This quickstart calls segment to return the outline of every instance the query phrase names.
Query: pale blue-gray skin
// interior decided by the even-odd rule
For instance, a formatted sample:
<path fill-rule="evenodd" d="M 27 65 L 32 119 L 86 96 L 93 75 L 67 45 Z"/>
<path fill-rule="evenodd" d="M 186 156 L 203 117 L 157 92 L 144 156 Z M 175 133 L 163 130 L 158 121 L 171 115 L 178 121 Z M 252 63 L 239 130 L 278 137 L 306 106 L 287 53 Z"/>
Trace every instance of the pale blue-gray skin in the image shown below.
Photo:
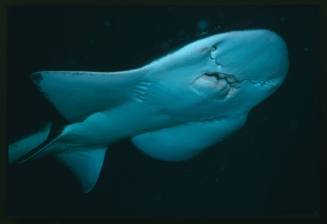
<path fill-rule="evenodd" d="M 221 140 L 244 125 L 248 113 L 253 107 L 267 98 L 281 85 L 288 71 L 288 54 L 286 44 L 280 36 L 268 30 L 248 30 L 246 31 L 236 31 L 213 35 L 189 44 L 184 47 L 141 68 L 119 72 L 54 71 L 37 72 L 32 75 L 35 83 L 60 113 L 70 122 L 59 135 L 34 154 L 25 158 L 26 154 L 45 141 L 51 128 L 51 123 L 43 129 L 9 146 L 9 162 L 13 163 L 53 155 L 69 167 L 75 176 L 79 179 L 84 193 L 92 190 L 98 178 L 108 146 L 115 141 L 126 138 L 131 138 L 136 147 L 148 155 L 161 160 L 178 161 L 188 159 Z"/>

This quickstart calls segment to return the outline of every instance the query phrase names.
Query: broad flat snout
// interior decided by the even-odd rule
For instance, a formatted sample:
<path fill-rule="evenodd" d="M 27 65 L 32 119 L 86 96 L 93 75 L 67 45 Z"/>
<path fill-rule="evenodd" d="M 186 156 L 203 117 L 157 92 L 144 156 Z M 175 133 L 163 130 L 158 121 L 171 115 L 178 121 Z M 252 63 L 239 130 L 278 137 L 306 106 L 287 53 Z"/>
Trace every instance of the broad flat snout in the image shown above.
<path fill-rule="evenodd" d="M 239 79 L 249 79 L 255 81 L 264 81 L 272 79 L 282 79 L 286 76 L 288 68 L 288 56 L 286 44 L 280 36 L 274 32 L 267 30 L 252 30 L 248 31 L 236 31 L 222 34 L 221 39 L 217 45 L 216 56 L 215 60 L 217 65 L 221 68 L 221 72 L 234 75 Z"/>

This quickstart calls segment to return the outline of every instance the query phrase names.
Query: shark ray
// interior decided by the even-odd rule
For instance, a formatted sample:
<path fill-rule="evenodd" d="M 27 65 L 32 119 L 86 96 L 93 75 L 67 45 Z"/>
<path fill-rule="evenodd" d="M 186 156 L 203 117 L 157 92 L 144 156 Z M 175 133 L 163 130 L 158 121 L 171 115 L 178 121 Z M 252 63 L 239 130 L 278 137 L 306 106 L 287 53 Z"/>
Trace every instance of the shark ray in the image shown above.
<path fill-rule="evenodd" d="M 32 80 L 39 89 L 69 123 L 53 138 L 49 138 L 53 125 L 49 124 L 39 131 L 9 145 L 9 164 L 21 163 L 48 156 L 54 156 L 71 170 L 80 181 L 83 191 L 88 192 L 93 189 L 100 174 L 106 152 L 112 143 L 122 139 L 131 138 L 136 147 L 146 154 L 156 159 L 168 161 L 179 161 L 188 159 L 222 140 L 243 126 L 251 109 L 275 92 L 283 82 L 288 72 L 288 53 L 285 41 L 277 33 L 267 30 L 253 30 L 233 31 L 209 36 L 186 45 L 178 50 L 139 68 L 126 71 L 112 72 L 70 71 L 40 71 L 32 74 Z"/>

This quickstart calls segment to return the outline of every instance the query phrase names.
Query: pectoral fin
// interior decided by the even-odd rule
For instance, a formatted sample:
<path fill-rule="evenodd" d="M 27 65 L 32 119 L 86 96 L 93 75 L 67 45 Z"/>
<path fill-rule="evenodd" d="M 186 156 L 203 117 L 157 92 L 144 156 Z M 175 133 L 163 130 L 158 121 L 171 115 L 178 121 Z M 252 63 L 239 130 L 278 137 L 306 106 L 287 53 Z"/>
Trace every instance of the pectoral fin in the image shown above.
<path fill-rule="evenodd" d="M 236 117 L 231 117 L 212 121 L 187 123 L 187 124 L 176 126 L 142 134 L 134 137 L 132 141 L 137 147 L 146 154 L 159 160 L 172 161 L 178 161 L 185 160 L 190 158 L 209 146 L 213 145 L 243 126 L 246 120 L 246 115 L 241 115 Z"/>

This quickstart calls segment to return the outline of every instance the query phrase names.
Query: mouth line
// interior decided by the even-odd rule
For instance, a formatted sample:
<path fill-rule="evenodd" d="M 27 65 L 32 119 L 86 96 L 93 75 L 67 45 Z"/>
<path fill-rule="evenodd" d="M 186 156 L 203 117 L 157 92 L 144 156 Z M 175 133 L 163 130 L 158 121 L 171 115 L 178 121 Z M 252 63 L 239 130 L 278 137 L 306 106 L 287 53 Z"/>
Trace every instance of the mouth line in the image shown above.
<path fill-rule="evenodd" d="M 268 88 L 277 87 L 279 82 L 278 79 L 272 78 L 274 79 L 269 79 L 261 81 L 250 79 L 240 79 L 235 75 L 215 71 L 213 72 L 204 72 L 194 80 L 195 84 L 193 88 L 198 95 L 213 94 L 214 98 L 219 101 L 225 100 L 229 99 L 233 97 L 240 91 L 243 86 L 244 88 L 244 81 L 248 85 L 252 86 L 252 88 Z"/>
<path fill-rule="evenodd" d="M 202 75 L 204 75 L 208 77 L 213 77 L 217 80 L 215 81 L 224 80 L 225 80 L 229 86 L 235 88 L 239 88 L 241 83 L 245 80 L 238 80 L 235 76 L 235 75 L 219 72 L 207 72 Z"/>
<path fill-rule="evenodd" d="M 204 75 L 210 77 L 215 77 L 216 79 L 216 81 L 224 79 L 230 87 L 237 88 L 239 88 L 241 84 L 245 81 L 246 81 L 254 85 L 259 86 L 274 85 L 275 81 L 275 79 L 269 79 L 261 81 L 254 80 L 250 79 L 243 79 L 241 80 L 237 78 L 236 77 L 235 75 L 226 73 L 218 72 L 207 72 L 202 75 Z"/>

